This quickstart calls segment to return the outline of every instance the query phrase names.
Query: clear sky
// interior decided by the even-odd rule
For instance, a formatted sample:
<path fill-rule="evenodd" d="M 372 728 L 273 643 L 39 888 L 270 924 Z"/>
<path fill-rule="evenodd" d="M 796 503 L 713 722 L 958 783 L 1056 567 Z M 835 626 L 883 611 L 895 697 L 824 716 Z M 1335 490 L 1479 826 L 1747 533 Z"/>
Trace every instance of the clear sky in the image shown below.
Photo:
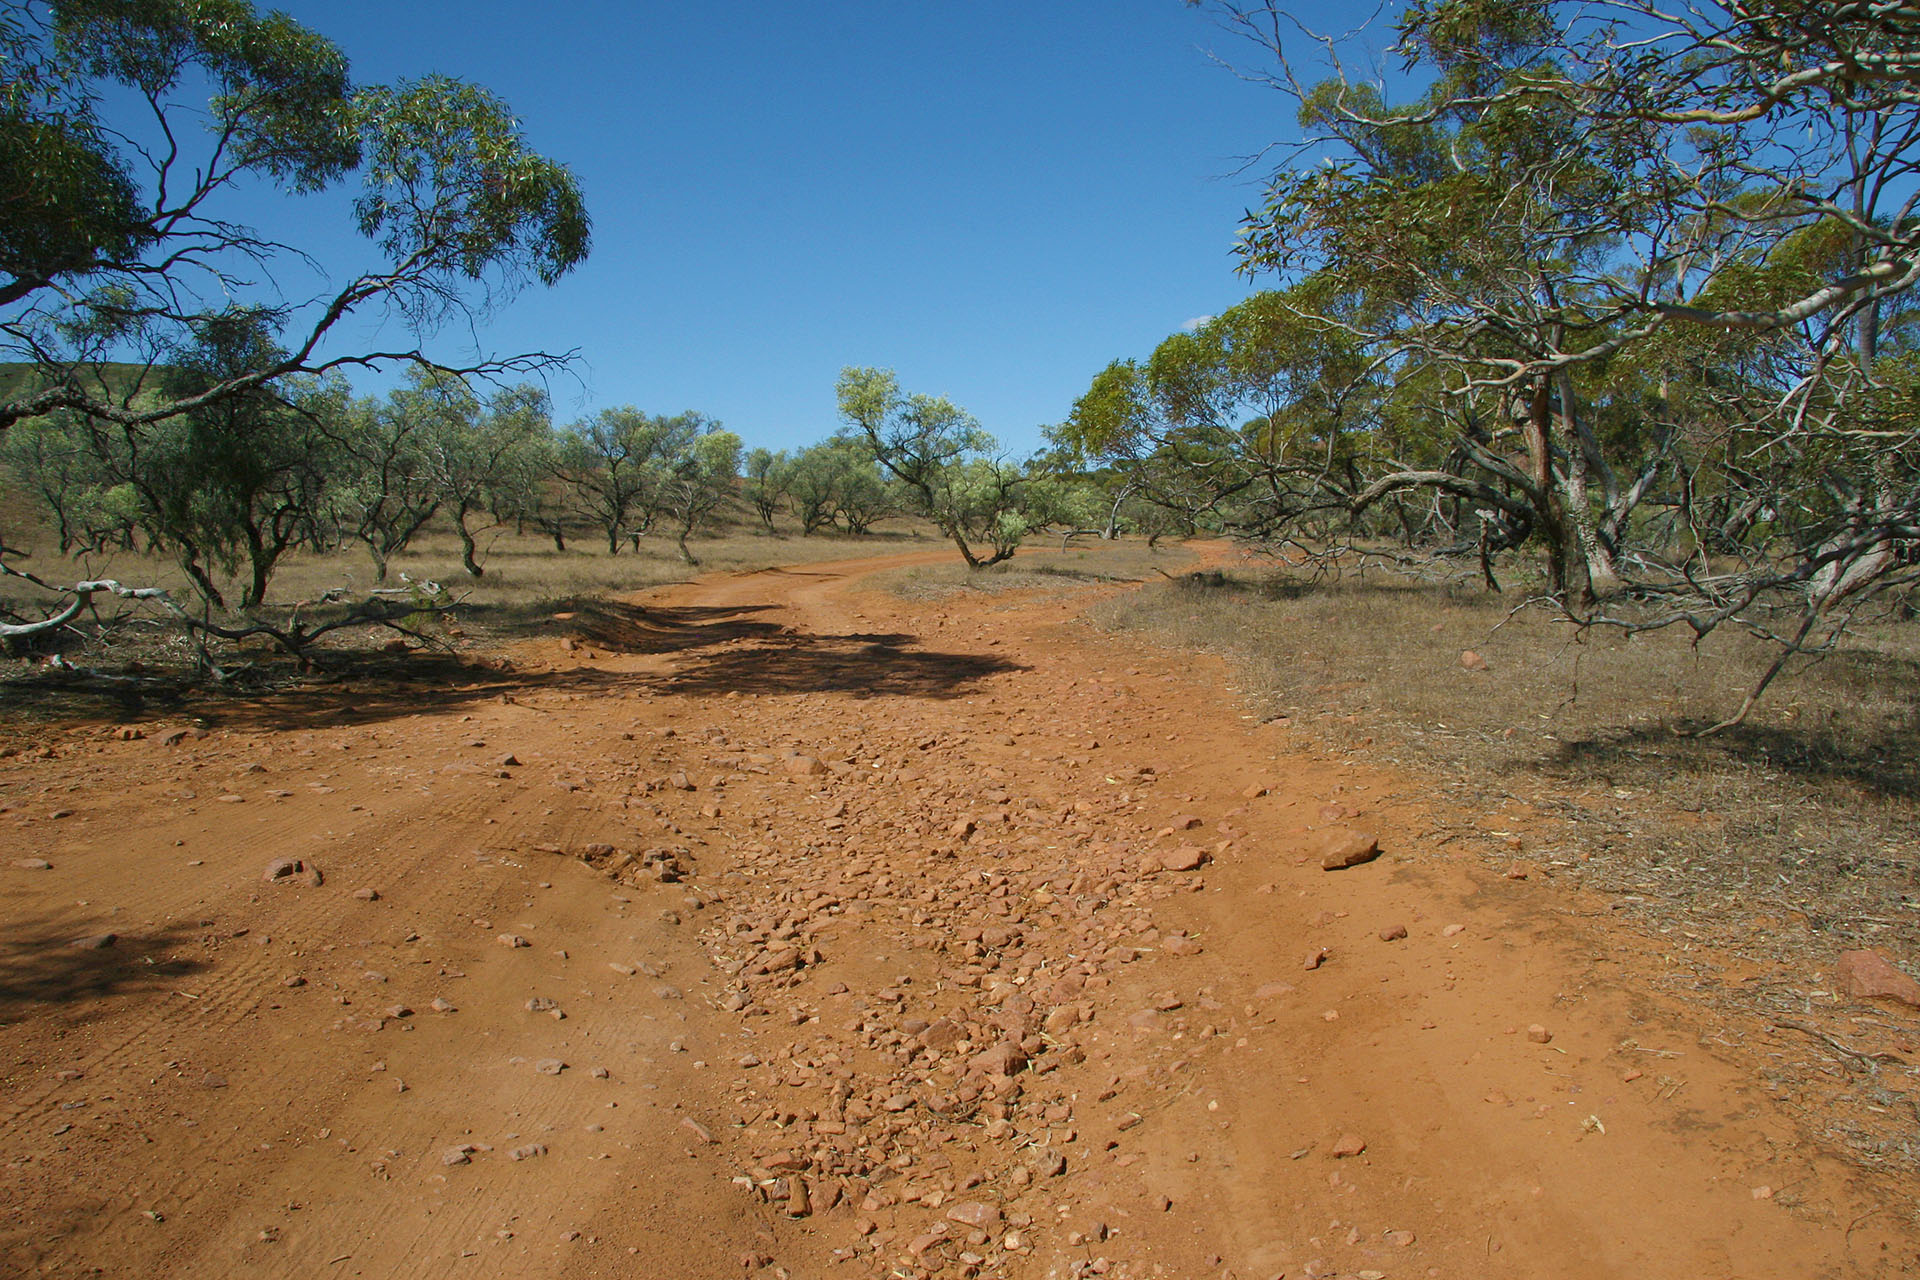
<path fill-rule="evenodd" d="M 1256 52 L 1177 0 L 848 0 L 756 5 L 657 2 L 513 4 L 484 0 L 277 0 L 291 15 L 342 45 L 361 84 L 439 71 L 489 86 L 513 105 L 534 148 L 569 165 L 581 180 L 595 225 L 592 257 L 555 289 L 531 288 L 479 333 L 486 349 L 580 349 L 579 379 L 552 383 L 560 423 L 618 403 L 666 413 L 695 408 L 718 418 L 753 446 L 803 447 L 836 429 L 832 384 L 844 365 L 892 366 L 908 390 L 946 395 L 973 412 L 1013 453 L 1026 453 L 1110 359 L 1147 353 L 1161 337 L 1246 295 L 1251 286 L 1232 271 L 1237 217 L 1260 193 L 1242 162 L 1293 127 L 1285 99 L 1222 68 L 1207 51 L 1244 63 Z M 438 349 L 451 355 L 472 344 L 465 331 L 441 334 Z"/>

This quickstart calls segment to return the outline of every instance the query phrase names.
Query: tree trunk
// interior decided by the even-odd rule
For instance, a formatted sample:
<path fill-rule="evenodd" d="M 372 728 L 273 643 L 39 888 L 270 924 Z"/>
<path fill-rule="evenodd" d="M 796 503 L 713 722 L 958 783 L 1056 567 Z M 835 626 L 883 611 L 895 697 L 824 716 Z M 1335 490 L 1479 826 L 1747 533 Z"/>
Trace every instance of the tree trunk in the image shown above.
<path fill-rule="evenodd" d="M 478 563 L 475 538 L 465 523 L 468 514 L 463 511 L 456 514 L 456 529 L 462 545 L 462 563 L 465 570 L 471 577 L 478 578 L 484 576 L 485 568 Z"/>
<path fill-rule="evenodd" d="M 182 571 L 190 580 L 206 602 L 214 608 L 224 611 L 226 607 L 224 598 L 203 566 L 198 562 L 197 549 L 188 544 L 182 543 L 180 548 L 179 561 Z"/>
<path fill-rule="evenodd" d="M 1551 445 L 1551 401 L 1549 381 L 1543 377 L 1537 380 L 1522 430 L 1528 454 L 1530 494 L 1538 519 L 1537 523 L 1546 543 L 1547 565 L 1550 592 L 1563 600 L 1568 596 L 1570 573 L 1569 539 L 1554 474 Z"/>

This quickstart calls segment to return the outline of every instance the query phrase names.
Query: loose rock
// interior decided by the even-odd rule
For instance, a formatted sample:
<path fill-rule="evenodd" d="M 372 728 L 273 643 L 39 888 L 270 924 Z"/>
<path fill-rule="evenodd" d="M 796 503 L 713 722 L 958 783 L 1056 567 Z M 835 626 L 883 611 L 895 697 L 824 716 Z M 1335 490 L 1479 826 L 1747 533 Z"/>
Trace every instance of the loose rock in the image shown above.
<path fill-rule="evenodd" d="M 1322 833 L 1319 843 L 1319 854 L 1322 868 L 1329 871 L 1346 869 L 1372 861 L 1379 856 L 1378 838 L 1369 833 L 1343 828 L 1334 828 Z"/>

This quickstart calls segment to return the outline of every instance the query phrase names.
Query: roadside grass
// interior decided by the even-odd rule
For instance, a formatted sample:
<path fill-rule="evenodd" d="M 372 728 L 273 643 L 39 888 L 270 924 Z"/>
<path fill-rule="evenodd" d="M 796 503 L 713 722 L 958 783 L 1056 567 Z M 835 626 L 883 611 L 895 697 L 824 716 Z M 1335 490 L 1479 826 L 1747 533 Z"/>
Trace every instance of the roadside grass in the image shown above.
<path fill-rule="evenodd" d="M 542 632 L 556 611 L 714 572 L 741 571 L 927 547 L 929 532 L 903 520 L 886 522 L 869 535 L 803 535 L 780 520 L 773 535 L 741 522 L 689 543 L 699 565 L 682 562 L 670 538 L 649 537 L 608 556 L 603 541 L 582 530 L 561 553 L 546 536 L 499 527 L 479 538 L 483 577 L 471 578 L 461 565 L 459 540 L 448 527 L 432 527 L 391 561 L 386 583 L 376 582 L 370 559 L 356 544 L 324 555 L 292 552 L 278 566 L 261 616 L 284 622 L 297 611 L 306 619 L 324 617 L 327 606 L 312 604 L 339 587 L 353 600 L 375 586 L 404 591 L 417 583 L 424 601 L 436 583 L 455 607 L 424 627 L 425 633 L 458 649 L 479 649 Z M 199 649 L 154 609 L 96 596 L 97 608 L 72 627 L 35 640 L 20 651 L 26 666 L 54 652 L 75 665 L 110 673 L 132 668 L 150 677 L 163 673 L 185 682 Z M 7 521 L 9 546 L 46 548 L 13 562 L 53 584 L 109 577 L 131 586 L 163 586 L 183 607 L 198 608 L 192 588 L 172 559 L 143 552 L 66 556 L 51 551 L 52 536 L 17 519 Z M 0 607 L 24 619 L 45 616 L 61 599 L 18 578 L 0 578 Z M 376 653 L 394 634 L 382 627 L 333 632 L 319 647 L 335 657 Z M 214 642 L 209 652 L 232 657 L 244 648 L 247 661 L 260 671 L 283 665 L 277 656 L 252 642 L 240 647 Z"/>
<path fill-rule="evenodd" d="M 1497 868 L 1563 879 L 1606 896 L 1608 917 L 1657 939 L 1668 964 L 1650 980 L 1726 1013 L 1784 1106 L 1797 1107 L 1836 1148 L 1867 1164 L 1920 1169 L 1913 1102 L 1888 1084 L 1914 1089 L 1920 1027 L 1912 1013 L 1837 999 L 1820 981 L 1841 949 L 1874 946 L 1911 971 L 1920 968 L 1920 623 L 1887 617 L 1858 625 L 1835 652 L 1796 660 L 1743 725 L 1708 737 L 1686 736 L 1731 714 L 1776 652 L 1745 633 L 1714 633 L 1696 647 L 1680 629 L 1636 635 L 1577 628 L 1554 610 L 1476 588 L 1419 584 L 1384 576 L 1316 582 L 1301 572 L 1272 564 L 1190 575 L 1103 602 L 1091 612 L 1095 626 L 1228 657 L 1253 714 L 1289 721 L 1328 748 L 1395 763 L 1423 790 L 1463 814 L 1429 833 L 1429 845 L 1469 847 Z M 1907 1049 L 1890 1067 L 1843 1049 L 1864 1032 L 1875 1050 L 1891 1035 Z M 1774 1038 L 1802 1018 L 1832 1027 L 1834 1036 Z M 1835 1076 L 1848 1082 L 1839 1099 L 1812 1102 Z M 1462 664 L 1467 651 L 1485 659 L 1483 671 Z"/>
<path fill-rule="evenodd" d="M 933 602 L 968 595 L 998 595 L 1010 592 L 1068 593 L 1104 584 L 1142 582 L 1180 571 L 1194 560 L 1193 553 L 1174 543 L 1150 548 L 1144 540 L 1125 538 L 1115 541 L 1077 541 L 1063 548 L 1046 541 L 1024 545 L 1013 559 L 985 569 L 970 570 L 955 551 L 949 562 L 896 570 L 872 576 L 870 583 L 903 599 Z"/>

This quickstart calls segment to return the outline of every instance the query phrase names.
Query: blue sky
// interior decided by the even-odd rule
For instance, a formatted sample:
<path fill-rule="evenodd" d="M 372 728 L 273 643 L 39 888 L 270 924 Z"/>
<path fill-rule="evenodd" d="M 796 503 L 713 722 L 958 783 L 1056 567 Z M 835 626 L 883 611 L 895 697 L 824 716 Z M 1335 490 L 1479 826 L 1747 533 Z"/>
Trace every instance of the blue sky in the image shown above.
<path fill-rule="evenodd" d="M 344 47 L 362 84 L 439 71 L 487 85 L 512 104 L 535 148 L 571 166 L 582 182 L 595 223 L 592 258 L 553 290 L 529 289 L 478 335 L 491 351 L 580 348 L 579 379 L 552 383 L 559 422 L 627 402 L 654 413 L 699 408 L 759 446 L 802 447 L 836 429 L 832 384 L 845 364 L 892 366 L 907 389 L 951 396 L 1016 453 L 1031 450 L 1108 360 L 1146 353 L 1164 335 L 1247 294 L 1230 255 L 1238 216 L 1259 194 L 1242 161 L 1293 128 L 1285 100 L 1210 61 L 1207 49 L 1244 62 L 1255 52 L 1176 0 L 905 0 L 745 6 L 591 3 L 530 6 L 474 0 L 280 0 L 280 7 Z M 471 334 L 448 331 L 437 340 L 443 353 L 471 347 Z M 363 264 L 328 253 L 339 271 Z"/>

